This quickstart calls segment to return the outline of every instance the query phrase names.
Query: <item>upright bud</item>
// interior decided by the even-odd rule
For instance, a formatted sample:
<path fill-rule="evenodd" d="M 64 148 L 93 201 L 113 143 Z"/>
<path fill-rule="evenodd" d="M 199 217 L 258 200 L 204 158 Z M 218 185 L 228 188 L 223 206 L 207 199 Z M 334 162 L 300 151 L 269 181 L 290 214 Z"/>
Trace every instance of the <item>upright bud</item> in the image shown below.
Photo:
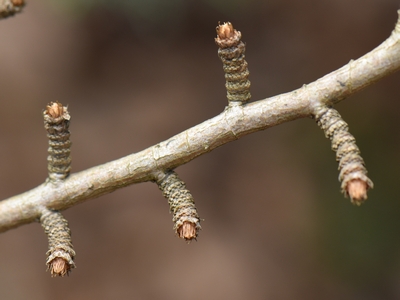
<path fill-rule="evenodd" d="M 218 50 L 218 54 L 223 64 L 223 68 L 225 73 L 227 96 L 230 105 L 242 105 L 249 101 L 251 97 L 250 90 L 249 72 L 245 58 L 245 45 L 241 40 L 241 33 L 233 28 L 231 23 L 228 22 L 216 27 L 217 35 L 215 41 L 219 48 Z"/>
<path fill-rule="evenodd" d="M 50 102 L 43 113 L 45 127 L 49 141 L 48 156 L 48 165 L 49 179 L 53 181 L 65 179 L 69 175 L 71 168 L 71 145 L 69 128 L 70 116 L 66 107 L 58 102 Z"/>

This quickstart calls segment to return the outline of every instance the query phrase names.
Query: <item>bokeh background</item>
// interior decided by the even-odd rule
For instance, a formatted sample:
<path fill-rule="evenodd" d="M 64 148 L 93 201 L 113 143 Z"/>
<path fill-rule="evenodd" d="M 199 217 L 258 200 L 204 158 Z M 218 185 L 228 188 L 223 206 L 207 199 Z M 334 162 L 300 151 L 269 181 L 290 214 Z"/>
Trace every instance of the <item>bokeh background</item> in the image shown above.
<path fill-rule="evenodd" d="M 205 219 L 198 241 L 188 244 L 174 236 L 168 205 L 155 184 L 147 183 L 131 186 L 64 211 L 73 233 L 77 267 L 68 278 L 51 278 L 45 267 L 46 238 L 38 222 L 0 234 L 0 299 L 310 299 L 400 299 L 400 157 L 400 104 L 399 74 L 394 74 L 337 105 L 357 140 L 375 186 L 364 206 L 355 207 L 341 195 L 335 156 L 322 132 L 312 119 L 297 120 L 246 137 L 217 149 L 177 169 L 196 199 L 199 214 Z M 73 171 L 77 172 L 147 148 L 222 112 L 226 104 L 223 72 L 214 40 L 217 21 L 231 21 L 241 32 L 246 43 L 253 99 L 258 100 L 295 89 L 315 80 L 368 52 L 387 38 L 394 27 L 399 7 L 398 0 L 285 0 L 258 1 L 254 0 L 113 0 L 28 1 L 23 13 L 0 22 L 0 199 L 5 199 L 41 184 L 46 178 L 47 141 L 41 113 L 48 102 L 57 100 L 68 105 L 72 116 Z"/>

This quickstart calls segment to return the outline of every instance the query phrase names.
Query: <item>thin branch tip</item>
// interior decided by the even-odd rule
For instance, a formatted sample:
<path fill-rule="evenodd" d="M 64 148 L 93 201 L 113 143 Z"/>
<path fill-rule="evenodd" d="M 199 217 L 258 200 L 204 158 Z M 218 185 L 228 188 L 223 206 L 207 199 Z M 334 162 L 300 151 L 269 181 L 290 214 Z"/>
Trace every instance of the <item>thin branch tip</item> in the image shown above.
<path fill-rule="evenodd" d="M 396 23 L 394 31 L 397 33 L 400 33 L 400 9 L 397 11 L 398 15 L 398 19 Z"/>

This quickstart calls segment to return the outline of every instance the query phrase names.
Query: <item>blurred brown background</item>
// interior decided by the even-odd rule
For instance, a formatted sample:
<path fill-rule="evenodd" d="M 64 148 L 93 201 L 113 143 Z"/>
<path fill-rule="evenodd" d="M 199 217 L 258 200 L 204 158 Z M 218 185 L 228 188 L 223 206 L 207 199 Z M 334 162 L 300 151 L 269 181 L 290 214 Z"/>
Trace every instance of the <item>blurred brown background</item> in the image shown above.
<path fill-rule="evenodd" d="M 306 119 L 285 124 L 242 138 L 176 169 L 195 197 L 200 216 L 205 219 L 198 241 L 188 245 L 174 236 L 167 203 L 155 184 L 147 183 L 132 186 L 64 211 L 73 232 L 77 267 L 68 278 L 51 278 L 45 267 L 46 238 L 39 224 L 30 224 L 0 235 L 0 299 L 346 299 L 400 299 L 400 183 L 400 104 L 399 74 L 394 74 L 336 106 L 356 137 L 375 187 L 363 207 L 355 207 L 341 195 L 336 162 L 328 140 L 312 120 Z M 68 105 L 72 116 L 73 168 L 75 172 L 142 150 L 220 113 L 226 105 L 223 71 L 214 40 L 217 21 L 230 21 L 243 33 L 251 75 L 253 101 L 296 89 L 315 80 L 370 51 L 388 37 L 397 20 L 398 0 L 321 0 L 287 1 L 201 0 L 62 1 L 30 0 L 23 13 L 0 22 L 0 199 L 5 199 L 40 185 L 46 177 L 47 141 L 40 112 L 48 102 L 57 100 Z"/>

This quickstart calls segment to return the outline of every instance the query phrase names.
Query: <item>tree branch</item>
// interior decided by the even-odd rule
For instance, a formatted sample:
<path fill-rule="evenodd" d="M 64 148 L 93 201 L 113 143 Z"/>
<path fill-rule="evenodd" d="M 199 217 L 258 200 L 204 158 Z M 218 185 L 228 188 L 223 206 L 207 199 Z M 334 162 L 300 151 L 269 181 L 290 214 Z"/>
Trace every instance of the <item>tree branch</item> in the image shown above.
<path fill-rule="evenodd" d="M 171 170 L 242 136 L 290 121 L 301 118 L 314 116 L 319 107 L 323 105 L 331 106 L 384 77 L 400 69 L 400 19 L 391 35 L 384 43 L 362 57 L 327 75 L 318 80 L 292 92 L 243 105 L 227 107 L 222 113 L 215 117 L 174 136 L 169 139 L 142 151 L 78 173 L 72 174 L 66 179 L 62 181 L 47 181 L 41 185 L 31 190 L 0 202 L 0 232 L 37 220 L 41 215 L 42 209 L 63 210 L 80 203 L 134 183 L 149 181 L 158 181 L 165 171 Z"/>

